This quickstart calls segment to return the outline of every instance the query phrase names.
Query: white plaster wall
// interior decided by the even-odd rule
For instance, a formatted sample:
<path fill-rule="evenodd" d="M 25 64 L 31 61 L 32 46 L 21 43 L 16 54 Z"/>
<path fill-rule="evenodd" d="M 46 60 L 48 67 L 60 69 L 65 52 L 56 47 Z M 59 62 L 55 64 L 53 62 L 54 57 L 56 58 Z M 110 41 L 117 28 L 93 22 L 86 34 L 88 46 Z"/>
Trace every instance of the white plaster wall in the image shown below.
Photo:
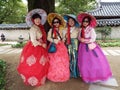
<path fill-rule="evenodd" d="M 110 38 L 119 38 L 120 40 L 120 27 L 112 27 L 112 31 L 110 36 L 112 37 Z"/>
<path fill-rule="evenodd" d="M 19 29 L 15 30 L 0 30 L 0 36 L 3 32 L 4 36 L 5 34 L 6 40 L 20 40 L 18 38 L 21 34 L 23 36 L 24 40 L 29 40 L 29 29 L 21 30 L 17 30 Z M 110 35 L 108 37 L 112 39 L 120 39 L 120 27 L 112 27 L 112 31 Z M 97 32 L 96 31 L 97 35 L 97 38 L 101 38 L 101 34 Z"/>
<path fill-rule="evenodd" d="M 0 36 L 3 32 L 4 36 L 5 34 L 6 40 L 17 40 L 15 41 L 20 40 L 18 38 L 21 34 L 22 36 L 24 39 L 24 40 L 28 40 L 29 38 L 29 30 L 25 29 L 26 30 L 0 30 Z"/>

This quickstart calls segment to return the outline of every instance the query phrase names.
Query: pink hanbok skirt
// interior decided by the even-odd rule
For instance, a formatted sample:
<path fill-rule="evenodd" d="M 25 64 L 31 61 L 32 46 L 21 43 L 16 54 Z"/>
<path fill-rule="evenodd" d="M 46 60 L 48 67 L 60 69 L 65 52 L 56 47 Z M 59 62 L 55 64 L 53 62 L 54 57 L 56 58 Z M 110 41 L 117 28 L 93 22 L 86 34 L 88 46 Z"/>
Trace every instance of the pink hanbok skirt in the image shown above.
<path fill-rule="evenodd" d="M 92 83 L 102 81 L 108 80 L 111 76 L 112 78 L 112 73 L 108 62 L 107 59 L 103 53 L 100 47 L 95 43 L 96 45 L 96 47 L 92 50 L 89 49 L 87 45 L 88 44 L 82 43 L 81 42 L 79 46 L 78 57 L 78 65 L 81 78 L 82 76 L 83 81 L 85 81 L 87 83 Z"/>
<path fill-rule="evenodd" d="M 57 48 L 57 52 L 53 53 L 49 53 L 49 57 L 50 61 L 49 60 L 50 66 L 48 72 L 47 78 L 52 81 L 55 82 L 64 82 L 68 80 L 69 80 L 70 76 L 69 63 L 69 58 L 68 54 L 67 49 L 63 42 L 59 42 L 56 46 Z"/>

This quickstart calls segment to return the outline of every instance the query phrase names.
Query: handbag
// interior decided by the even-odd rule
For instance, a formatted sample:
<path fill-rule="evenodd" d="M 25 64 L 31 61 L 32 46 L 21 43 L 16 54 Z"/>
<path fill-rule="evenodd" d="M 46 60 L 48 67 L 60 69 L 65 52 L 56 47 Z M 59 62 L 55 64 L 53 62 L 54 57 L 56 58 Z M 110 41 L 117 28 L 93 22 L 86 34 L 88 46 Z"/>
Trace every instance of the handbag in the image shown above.
<path fill-rule="evenodd" d="M 51 53 L 55 53 L 57 50 L 56 45 L 53 41 L 52 44 L 51 42 L 48 48 L 48 52 Z"/>
<path fill-rule="evenodd" d="M 53 34 L 53 28 L 52 30 L 51 37 L 53 40 L 53 42 L 51 42 L 48 48 L 48 52 L 51 53 L 55 53 L 57 50 L 56 44 L 54 43 Z M 59 33 L 59 32 L 56 31 L 61 40 L 62 40 L 62 38 Z"/>
<path fill-rule="evenodd" d="M 57 51 L 56 44 L 54 42 L 53 35 L 53 31 L 52 29 L 51 37 L 53 40 L 53 42 L 50 42 L 49 46 L 48 47 L 48 53 L 55 53 Z"/>

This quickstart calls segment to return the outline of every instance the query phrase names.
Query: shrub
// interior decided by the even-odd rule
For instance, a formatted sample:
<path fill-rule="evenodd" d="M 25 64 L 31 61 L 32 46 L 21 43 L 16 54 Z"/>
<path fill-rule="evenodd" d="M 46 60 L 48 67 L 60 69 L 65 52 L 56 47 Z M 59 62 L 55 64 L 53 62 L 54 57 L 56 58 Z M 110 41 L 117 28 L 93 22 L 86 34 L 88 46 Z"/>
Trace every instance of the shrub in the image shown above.
<path fill-rule="evenodd" d="M 5 82 L 6 80 L 5 81 L 6 68 L 6 62 L 4 62 L 4 61 L 0 59 L 0 90 L 5 90 Z"/>
<path fill-rule="evenodd" d="M 25 47 L 23 46 L 27 43 L 23 42 L 25 43 L 19 43 L 12 45 L 12 48 L 20 48 Z"/>
<path fill-rule="evenodd" d="M 103 26 L 105 27 L 99 28 L 98 27 L 96 31 L 100 33 L 101 33 L 102 37 L 102 39 L 105 43 L 108 35 L 109 36 L 111 33 L 111 29 L 112 31 L 111 27 L 107 26 Z"/>
<path fill-rule="evenodd" d="M 100 41 L 102 40 L 97 40 L 97 43 L 102 47 L 120 47 L 120 41 L 118 40 L 106 40 L 106 42 Z"/>

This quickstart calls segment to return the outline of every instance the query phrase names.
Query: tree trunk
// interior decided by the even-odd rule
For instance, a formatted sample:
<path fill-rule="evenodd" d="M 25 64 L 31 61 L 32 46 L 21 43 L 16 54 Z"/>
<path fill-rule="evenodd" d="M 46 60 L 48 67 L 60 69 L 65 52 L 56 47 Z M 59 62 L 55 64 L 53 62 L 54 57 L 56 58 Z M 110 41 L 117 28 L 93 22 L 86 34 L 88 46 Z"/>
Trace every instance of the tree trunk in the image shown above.
<path fill-rule="evenodd" d="M 28 11 L 29 11 L 33 9 L 39 8 L 44 9 L 47 13 L 48 15 L 48 13 L 56 11 L 55 10 L 55 0 L 28 0 Z"/>
<path fill-rule="evenodd" d="M 52 12 L 55 12 L 55 0 L 28 0 L 28 11 L 30 11 L 34 9 L 39 8 L 44 9 L 47 13 L 48 14 Z M 46 21 L 46 24 L 44 25 L 47 32 L 48 32 L 48 31 L 50 27 L 48 23 Z"/>

